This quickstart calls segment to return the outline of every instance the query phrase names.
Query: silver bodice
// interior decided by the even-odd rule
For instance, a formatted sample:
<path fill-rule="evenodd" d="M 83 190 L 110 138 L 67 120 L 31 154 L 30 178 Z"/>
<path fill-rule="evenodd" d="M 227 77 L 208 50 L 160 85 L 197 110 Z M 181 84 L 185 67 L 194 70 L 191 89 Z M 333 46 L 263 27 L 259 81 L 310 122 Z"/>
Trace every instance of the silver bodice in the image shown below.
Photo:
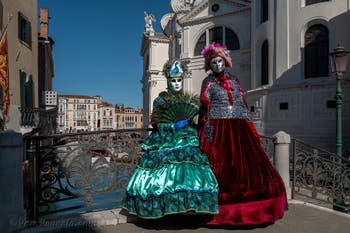
<path fill-rule="evenodd" d="M 230 103 L 227 91 L 221 86 L 217 80 L 213 79 L 208 83 L 207 89 L 206 96 L 210 103 L 209 114 L 209 118 L 214 119 L 230 119 L 234 118 L 239 119 L 245 119 L 250 120 L 250 114 L 245 103 L 244 98 L 239 90 L 239 85 L 238 81 L 228 80 L 233 90 L 231 91 L 233 100 L 233 105 Z"/>

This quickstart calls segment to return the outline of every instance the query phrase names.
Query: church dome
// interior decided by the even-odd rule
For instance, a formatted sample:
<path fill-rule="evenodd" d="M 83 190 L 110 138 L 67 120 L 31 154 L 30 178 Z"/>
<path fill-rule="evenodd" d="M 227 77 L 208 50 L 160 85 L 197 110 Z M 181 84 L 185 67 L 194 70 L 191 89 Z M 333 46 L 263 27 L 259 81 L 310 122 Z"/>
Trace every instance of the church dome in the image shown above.
<path fill-rule="evenodd" d="M 171 5 L 171 10 L 175 13 L 179 13 L 188 12 L 195 6 L 199 4 L 202 1 L 200 0 L 171 0 L 170 7 Z"/>
<path fill-rule="evenodd" d="M 175 14 L 176 13 L 167 13 L 169 14 L 164 15 L 161 20 L 160 23 L 162 30 L 164 31 L 166 27 L 169 22 L 173 17 Z"/>

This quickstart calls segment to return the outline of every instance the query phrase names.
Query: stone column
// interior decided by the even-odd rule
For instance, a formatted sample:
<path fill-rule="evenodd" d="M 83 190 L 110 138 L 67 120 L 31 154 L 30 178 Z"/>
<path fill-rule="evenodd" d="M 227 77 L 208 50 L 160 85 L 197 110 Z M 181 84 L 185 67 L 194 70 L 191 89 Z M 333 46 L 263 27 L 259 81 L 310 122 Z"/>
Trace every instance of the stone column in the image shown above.
<path fill-rule="evenodd" d="M 291 197 L 290 179 L 289 168 L 289 147 L 291 142 L 291 138 L 289 134 L 288 134 L 283 131 L 279 131 L 279 132 L 274 135 L 273 134 L 274 139 L 275 149 L 275 156 L 274 160 L 275 162 L 275 166 L 277 170 L 281 176 L 285 185 L 286 190 L 287 194 L 287 198 L 290 199 Z"/>
<path fill-rule="evenodd" d="M 25 216 L 23 196 L 23 182 L 22 163 L 23 159 L 22 146 L 22 134 L 10 130 L 0 133 L 0 207 L 0 232 L 5 233 L 14 231 L 24 227 Z"/>
<path fill-rule="evenodd" d="M 181 51 L 181 58 L 188 58 L 190 54 L 189 50 L 190 48 L 189 44 L 190 44 L 189 38 L 190 40 L 190 34 L 189 30 L 190 28 L 189 26 L 185 26 L 183 29 L 182 41 L 181 48 L 182 48 Z"/>

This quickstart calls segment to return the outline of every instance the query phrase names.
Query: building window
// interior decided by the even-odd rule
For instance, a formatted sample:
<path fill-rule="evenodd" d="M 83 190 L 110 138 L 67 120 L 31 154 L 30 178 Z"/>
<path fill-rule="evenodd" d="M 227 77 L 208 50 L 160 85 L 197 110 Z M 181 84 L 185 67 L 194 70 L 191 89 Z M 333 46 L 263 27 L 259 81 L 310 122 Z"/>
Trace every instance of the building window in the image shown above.
<path fill-rule="evenodd" d="M 197 56 L 201 55 L 201 51 L 205 48 L 206 44 L 206 33 L 203 33 L 200 37 L 196 44 L 195 51 L 194 50 L 194 55 Z"/>
<path fill-rule="evenodd" d="M 269 62 L 268 44 L 268 42 L 266 39 L 262 45 L 261 50 L 261 85 L 265 85 L 269 83 L 269 68 L 268 70 Z"/>
<path fill-rule="evenodd" d="M 25 72 L 21 70 L 20 71 L 20 87 L 21 107 L 24 108 L 33 108 L 34 106 L 34 87 L 32 75 L 29 75 Z"/>
<path fill-rule="evenodd" d="M 213 12 L 217 12 L 220 8 L 219 4 L 216 4 L 216 3 L 212 5 L 211 9 Z"/>
<path fill-rule="evenodd" d="M 239 41 L 237 36 L 235 32 L 227 28 L 225 28 L 225 43 L 227 47 L 228 50 L 238 50 L 240 47 Z"/>
<path fill-rule="evenodd" d="M 336 108 L 336 101 L 334 100 L 327 100 L 326 105 L 327 108 Z"/>
<path fill-rule="evenodd" d="M 305 5 L 307 5 L 305 6 L 314 4 L 318 3 L 330 1 L 328 0 L 305 0 Z"/>
<path fill-rule="evenodd" d="M 312 26 L 306 31 L 305 36 L 305 48 L 304 52 L 305 64 L 304 63 L 305 71 L 305 78 L 323 77 L 328 76 L 329 72 L 329 33 L 327 28 L 322 25 L 318 24 Z"/>
<path fill-rule="evenodd" d="M 223 28 L 221 27 L 216 27 L 209 30 L 209 43 L 218 43 L 223 44 Z"/>
<path fill-rule="evenodd" d="M 268 20 L 268 0 L 262 0 L 261 5 L 262 3 L 261 8 L 261 23 L 262 23 Z"/>
<path fill-rule="evenodd" d="M 288 110 L 288 102 L 283 102 L 279 103 L 279 109 L 282 110 Z"/>
<path fill-rule="evenodd" d="M 20 13 L 18 13 L 18 36 L 20 41 L 21 41 L 30 48 L 31 48 L 31 23 Z"/>
<path fill-rule="evenodd" d="M 199 56 L 201 55 L 201 51 L 203 50 L 205 46 L 211 43 L 219 43 L 226 46 L 228 50 L 239 50 L 240 46 L 238 38 L 235 32 L 228 28 L 224 27 L 215 27 L 203 33 L 199 38 L 197 42 L 194 50 L 194 54 L 195 56 Z M 208 42 L 206 36 L 208 32 L 208 36 L 209 40 Z"/>

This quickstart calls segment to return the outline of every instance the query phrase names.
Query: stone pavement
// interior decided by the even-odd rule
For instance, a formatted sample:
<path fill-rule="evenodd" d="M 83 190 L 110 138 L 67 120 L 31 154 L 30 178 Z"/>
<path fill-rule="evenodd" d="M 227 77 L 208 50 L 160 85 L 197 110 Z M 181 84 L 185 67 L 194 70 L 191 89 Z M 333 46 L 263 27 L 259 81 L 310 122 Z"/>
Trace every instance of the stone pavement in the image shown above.
<path fill-rule="evenodd" d="M 215 228 L 202 226 L 198 220 L 198 216 L 183 216 L 178 215 L 170 216 L 157 220 L 143 220 L 135 218 L 128 218 L 117 209 L 84 214 L 77 216 L 72 216 L 54 220 L 42 221 L 43 226 L 23 229 L 20 233 L 44 233 L 48 232 L 52 233 L 56 232 L 67 233 L 161 233 L 165 232 L 169 233 L 173 232 L 186 233 L 223 233 L 227 232 L 244 233 L 250 232 L 255 233 L 350 233 L 350 215 L 346 214 L 322 207 L 293 200 L 289 202 L 289 209 L 285 214 L 284 218 L 271 225 L 256 227 L 242 227 L 238 228 L 228 227 Z"/>

